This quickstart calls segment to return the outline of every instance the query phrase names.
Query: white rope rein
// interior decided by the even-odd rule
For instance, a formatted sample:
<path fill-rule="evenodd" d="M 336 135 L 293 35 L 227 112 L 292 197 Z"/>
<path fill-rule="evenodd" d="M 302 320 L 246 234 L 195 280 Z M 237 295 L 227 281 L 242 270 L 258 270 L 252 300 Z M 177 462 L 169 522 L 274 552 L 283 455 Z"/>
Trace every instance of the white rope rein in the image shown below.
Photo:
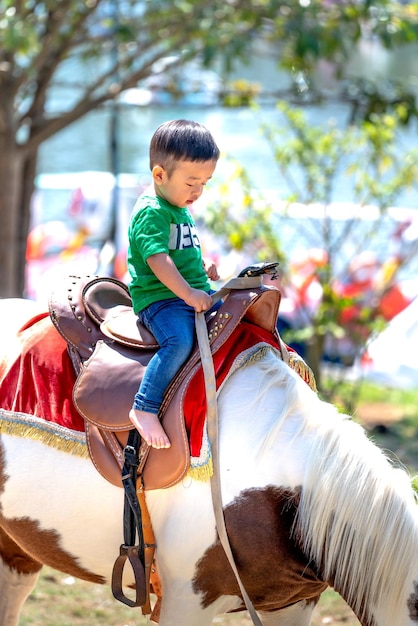
<path fill-rule="evenodd" d="M 204 313 L 196 313 L 196 331 L 200 353 L 205 385 L 207 408 L 207 419 L 208 437 L 210 442 L 213 464 L 213 474 L 211 478 L 211 489 L 216 525 L 220 541 L 236 578 L 247 609 L 253 622 L 254 626 L 264 626 L 258 616 L 242 582 L 234 559 L 227 532 L 223 510 L 220 474 L 219 467 L 219 437 L 215 371 L 209 341 Z M 220 290 L 211 296 L 214 304 L 234 289 L 238 289 L 259 287 L 261 283 L 261 277 L 253 277 L 233 278 Z"/>

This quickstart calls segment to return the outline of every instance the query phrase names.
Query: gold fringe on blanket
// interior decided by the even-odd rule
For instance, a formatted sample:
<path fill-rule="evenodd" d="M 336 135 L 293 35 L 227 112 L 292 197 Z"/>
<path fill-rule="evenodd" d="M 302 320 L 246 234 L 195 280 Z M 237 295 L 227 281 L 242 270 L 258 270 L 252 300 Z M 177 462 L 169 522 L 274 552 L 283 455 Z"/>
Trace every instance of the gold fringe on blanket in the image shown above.
<path fill-rule="evenodd" d="M 270 351 L 272 351 L 276 353 L 281 360 L 282 356 L 280 351 L 268 344 L 263 343 L 259 343 L 242 352 L 235 360 L 228 375 L 228 377 L 237 369 L 251 365 L 259 361 Z M 317 392 L 316 381 L 312 370 L 306 363 L 298 353 L 289 350 L 288 355 L 288 364 L 309 386 L 316 394 Z"/>
<path fill-rule="evenodd" d="M 212 457 L 211 455 L 206 463 L 201 465 L 194 465 L 192 460 L 188 473 L 188 476 L 194 480 L 198 481 L 203 482 L 210 480 L 213 474 L 213 468 Z"/>
<path fill-rule="evenodd" d="M 89 454 L 84 433 L 68 429 L 54 423 L 23 413 L 8 411 L 0 409 L 0 433 L 39 441 L 48 446 L 72 455 L 84 458 L 89 458 Z"/>
<path fill-rule="evenodd" d="M 289 365 L 309 386 L 317 394 L 317 388 L 315 378 L 313 373 L 311 369 L 301 357 L 297 353 L 293 352 L 289 352 Z"/>

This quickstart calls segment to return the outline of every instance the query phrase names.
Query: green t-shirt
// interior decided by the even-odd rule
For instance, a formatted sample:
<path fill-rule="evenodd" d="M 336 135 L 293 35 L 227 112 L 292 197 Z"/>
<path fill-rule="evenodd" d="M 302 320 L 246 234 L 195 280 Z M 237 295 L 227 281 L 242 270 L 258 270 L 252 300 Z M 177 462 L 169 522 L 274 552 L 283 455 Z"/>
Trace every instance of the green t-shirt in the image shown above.
<path fill-rule="evenodd" d="M 159 197 L 145 194 L 138 199 L 132 214 L 128 231 L 129 242 L 127 263 L 131 279 L 129 287 L 135 313 L 143 309 L 153 302 L 176 297 L 174 293 L 162 284 L 152 271 L 146 261 L 151 255 L 162 253 L 168 254 L 185 280 L 189 283 L 191 287 L 209 292 L 210 288 L 209 280 L 203 268 L 203 263 L 199 239 L 195 223 L 188 209 L 176 207 Z"/>

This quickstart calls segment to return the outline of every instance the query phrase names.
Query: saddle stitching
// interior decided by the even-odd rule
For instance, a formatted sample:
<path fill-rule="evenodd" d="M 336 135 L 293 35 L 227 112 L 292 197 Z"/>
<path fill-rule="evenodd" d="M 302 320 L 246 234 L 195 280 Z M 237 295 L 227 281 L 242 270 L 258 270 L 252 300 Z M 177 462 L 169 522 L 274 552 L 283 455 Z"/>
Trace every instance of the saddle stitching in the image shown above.
<path fill-rule="evenodd" d="M 85 425 L 86 441 L 91 461 L 92 461 L 93 465 L 100 475 L 106 478 L 104 475 L 103 471 L 96 461 L 96 457 L 93 452 L 91 442 L 89 435 L 89 425 L 86 421 Z M 114 455 L 116 460 L 118 457 Z M 112 449 L 112 455 L 113 453 L 113 447 Z"/>

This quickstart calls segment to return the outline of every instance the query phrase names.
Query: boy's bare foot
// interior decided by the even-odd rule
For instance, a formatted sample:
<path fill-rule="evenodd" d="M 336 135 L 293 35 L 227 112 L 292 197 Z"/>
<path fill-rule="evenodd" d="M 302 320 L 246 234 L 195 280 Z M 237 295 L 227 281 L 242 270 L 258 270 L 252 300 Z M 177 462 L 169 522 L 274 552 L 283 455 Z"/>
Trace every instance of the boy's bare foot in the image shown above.
<path fill-rule="evenodd" d="M 157 415 L 155 414 L 135 409 L 131 409 L 129 416 L 131 421 L 142 437 L 147 443 L 150 446 L 157 449 L 165 448 L 169 448 L 171 444 L 163 428 Z"/>

